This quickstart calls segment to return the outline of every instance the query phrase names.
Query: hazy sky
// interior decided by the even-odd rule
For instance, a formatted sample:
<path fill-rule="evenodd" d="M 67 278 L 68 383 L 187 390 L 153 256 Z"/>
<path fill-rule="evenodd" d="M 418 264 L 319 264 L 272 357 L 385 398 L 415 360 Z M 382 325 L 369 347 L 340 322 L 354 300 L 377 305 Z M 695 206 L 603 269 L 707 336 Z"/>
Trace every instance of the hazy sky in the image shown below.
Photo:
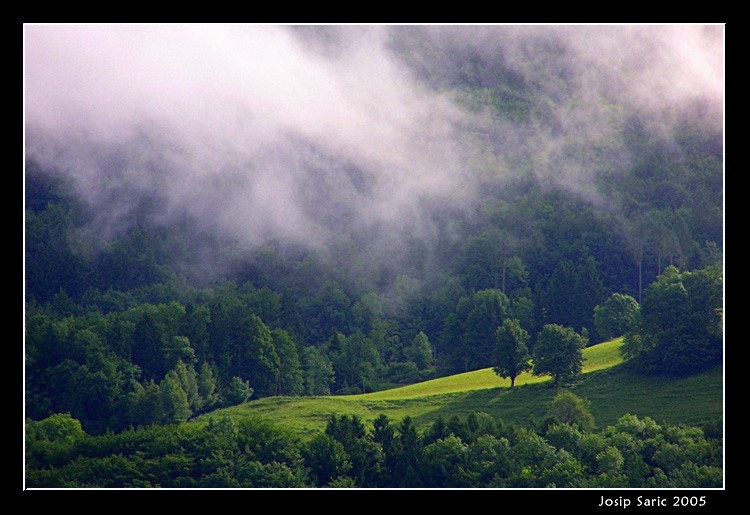
<path fill-rule="evenodd" d="M 252 245 L 274 237 L 325 248 L 345 213 L 349 227 L 386 226 L 397 232 L 429 233 L 428 205 L 469 206 L 478 186 L 472 159 L 478 154 L 471 131 L 486 122 L 460 108 L 454 98 L 419 81 L 403 60 L 396 58 L 389 44 L 392 26 L 333 26 L 316 36 L 315 28 L 262 25 L 143 25 L 25 25 L 25 114 L 26 156 L 73 178 L 86 199 L 101 210 L 101 225 L 115 231 L 133 207 L 132 200 L 142 194 L 160 197 L 159 216 L 187 215 L 202 227 Z M 529 83 L 542 87 L 555 122 L 495 127 L 492 150 L 499 175 L 513 173 L 507 157 L 519 149 L 534 160 L 533 172 L 572 189 L 579 188 L 602 163 L 570 159 L 572 147 L 606 138 L 612 149 L 628 111 L 647 113 L 668 133 L 671 111 L 688 101 L 703 100 L 708 108 L 702 122 L 719 131 L 723 122 L 724 62 L 723 26 L 425 26 L 425 32 L 445 44 L 470 46 L 488 58 L 499 57 Z"/>

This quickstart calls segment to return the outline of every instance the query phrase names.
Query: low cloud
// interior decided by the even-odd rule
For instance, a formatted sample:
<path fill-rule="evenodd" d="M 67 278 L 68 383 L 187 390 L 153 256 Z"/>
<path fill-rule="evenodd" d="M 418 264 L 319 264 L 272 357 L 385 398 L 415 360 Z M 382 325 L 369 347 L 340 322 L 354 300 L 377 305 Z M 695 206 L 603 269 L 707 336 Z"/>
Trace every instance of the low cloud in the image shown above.
<path fill-rule="evenodd" d="M 359 26 L 179 25 L 26 25 L 25 30 L 25 114 L 27 158 L 72 177 L 85 200 L 101 214 L 97 219 L 100 235 L 121 230 L 144 196 L 153 199 L 155 219 L 189 218 L 204 230 L 253 246 L 275 238 L 323 250 L 342 233 L 379 228 L 395 240 L 404 234 L 429 237 L 431 209 L 471 207 L 489 165 L 498 176 L 532 172 L 548 182 L 591 195 L 591 178 L 603 168 L 626 168 L 629 157 L 619 141 L 626 118 L 635 112 L 646 117 L 668 135 L 671 114 L 692 102 L 707 105 L 702 123 L 719 132 L 723 121 L 723 26 Z M 440 69 L 444 77 L 459 76 L 463 62 L 434 63 L 428 52 L 397 53 L 395 44 L 408 30 L 445 48 L 467 48 L 485 60 L 497 59 L 535 91 L 529 109 L 535 115 L 521 122 L 490 120 L 462 104 L 448 86 L 425 81 L 418 69 Z"/>

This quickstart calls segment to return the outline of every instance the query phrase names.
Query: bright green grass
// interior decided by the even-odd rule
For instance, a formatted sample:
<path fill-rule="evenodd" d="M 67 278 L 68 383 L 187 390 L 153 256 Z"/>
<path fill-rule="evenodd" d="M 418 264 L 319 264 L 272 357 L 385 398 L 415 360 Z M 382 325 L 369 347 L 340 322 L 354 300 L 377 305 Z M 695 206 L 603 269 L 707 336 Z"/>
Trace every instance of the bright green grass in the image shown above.
<path fill-rule="evenodd" d="M 355 399 L 380 400 L 413 398 L 428 395 L 442 394 L 501 387 L 510 387 L 510 378 L 504 379 L 498 377 L 491 368 L 478 370 L 435 379 L 398 388 L 359 395 L 344 396 L 340 398 Z M 619 351 L 623 338 L 619 338 L 590 347 L 584 350 L 583 374 L 617 365 L 623 361 Z M 529 373 L 523 373 L 516 378 L 515 385 L 518 386 L 549 381 L 549 376 L 534 376 Z"/>
<path fill-rule="evenodd" d="M 454 414 L 464 416 L 471 412 L 485 412 L 508 423 L 524 423 L 543 417 L 556 392 L 548 378 L 524 374 L 516 379 L 516 388 L 509 389 L 510 380 L 498 378 L 489 368 L 388 390 L 359 395 L 314 397 L 272 397 L 213 412 L 200 417 L 195 423 L 202 423 L 213 417 L 227 415 L 234 418 L 261 417 L 304 438 L 324 429 L 331 415 L 338 414 L 358 415 L 365 423 L 369 423 L 382 413 L 395 422 L 409 415 L 418 426 L 428 425 L 440 415 L 447 420 Z M 618 339 L 588 348 L 584 352 L 584 374 L 576 384 L 568 387 L 576 394 L 589 400 L 596 423 L 601 427 L 611 424 L 626 413 L 650 417 L 659 422 L 699 424 L 722 416 L 723 382 L 721 368 L 686 378 L 657 378 L 638 375 L 622 366 L 619 351 L 622 341 Z"/>

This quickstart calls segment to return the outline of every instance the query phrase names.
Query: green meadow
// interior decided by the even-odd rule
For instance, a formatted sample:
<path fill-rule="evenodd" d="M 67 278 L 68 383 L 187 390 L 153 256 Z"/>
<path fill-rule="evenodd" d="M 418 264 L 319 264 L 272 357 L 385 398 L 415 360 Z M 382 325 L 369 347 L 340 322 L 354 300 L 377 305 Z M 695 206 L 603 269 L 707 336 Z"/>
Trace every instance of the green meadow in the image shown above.
<path fill-rule="evenodd" d="M 418 426 L 426 426 L 441 416 L 446 420 L 454 415 L 464 416 L 472 412 L 484 412 L 507 423 L 525 424 L 543 418 L 556 392 L 549 377 L 540 377 L 525 373 L 517 377 L 514 389 L 510 389 L 510 380 L 500 378 L 489 368 L 436 379 L 392 389 L 358 395 L 310 397 L 271 397 L 212 412 L 198 418 L 194 423 L 205 423 L 209 418 L 227 416 L 234 418 L 255 417 L 265 419 L 304 438 L 324 429 L 330 416 L 336 414 L 357 415 L 367 424 L 383 413 L 395 422 L 409 415 Z M 644 376 L 624 366 L 619 350 L 622 343 L 622 338 L 585 348 L 583 374 L 575 383 L 565 386 L 577 395 L 589 400 L 591 411 L 599 428 L 610 425 L 627 412 L 642 417 L 648 416 L 661 423 L 696 425 L 721 419 L 723 412 L 723 373 L 720 366 L 700 374 L 680 378 Z"/>

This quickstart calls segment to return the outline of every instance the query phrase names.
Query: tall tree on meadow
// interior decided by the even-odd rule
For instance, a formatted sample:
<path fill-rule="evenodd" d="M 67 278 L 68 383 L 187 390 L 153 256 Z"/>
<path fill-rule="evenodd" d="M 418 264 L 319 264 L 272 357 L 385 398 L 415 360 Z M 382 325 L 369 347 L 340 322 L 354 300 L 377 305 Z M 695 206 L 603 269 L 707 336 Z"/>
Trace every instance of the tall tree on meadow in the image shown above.
<path fill-rule="evenodd" d="M 568 379 L 577 376 L 582 371 L 583 357 L 583 350 L 587 344 L 587 340 L 572 329 L 555 324 L 547 324 L 543 328 L 534 347 L 533 356 L 533 375 L 551 375 L 554 381 L 554 387 L 559 386 L 562 380 Z"/>
<path fill-rule="evenodd" d="M 529 339 L 529 334 L 520 325 L 519 321 L 514 319 L 506 319 L 496 332 L 496 337 L 497 345 L 495 351 L 495 365 L 493 369 L 498 376 L 504 378 L 510 378 L 511 382 L 511 388 L 513 388 L 517 376 L 523 372 L 528 371 L 532 369 L 530 353 L 526 344 Z"/>

